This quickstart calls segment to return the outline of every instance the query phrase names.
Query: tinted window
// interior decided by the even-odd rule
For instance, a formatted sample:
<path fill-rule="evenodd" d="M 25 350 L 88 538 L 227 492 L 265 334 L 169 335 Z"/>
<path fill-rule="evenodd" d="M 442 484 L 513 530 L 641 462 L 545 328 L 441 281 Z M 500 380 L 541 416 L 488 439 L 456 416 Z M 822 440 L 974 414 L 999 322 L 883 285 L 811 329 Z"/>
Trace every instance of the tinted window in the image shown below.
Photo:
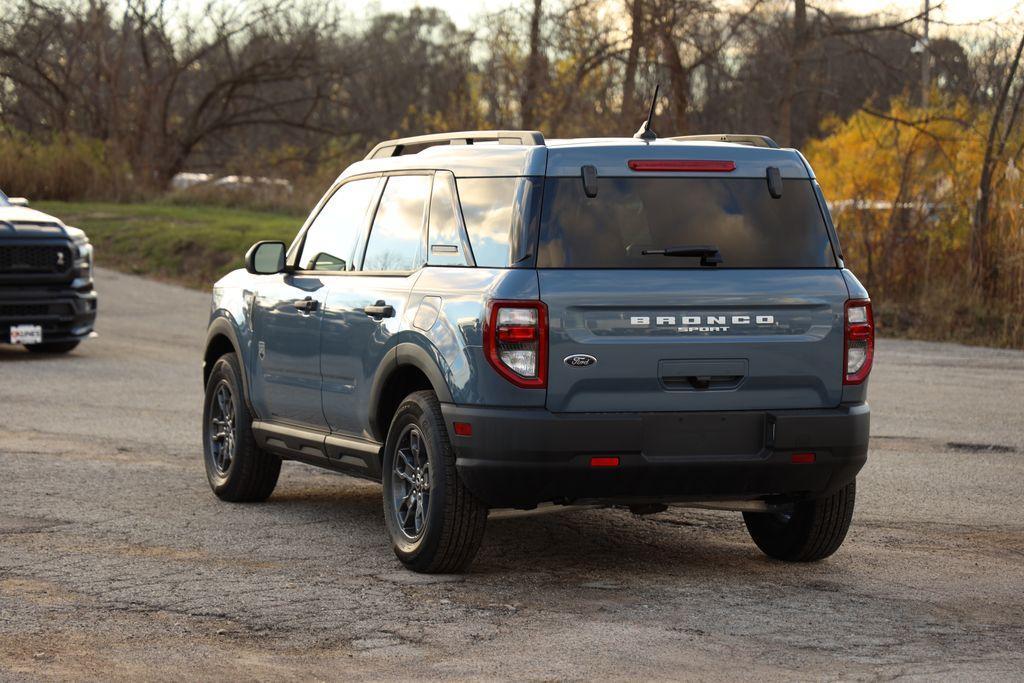
<path fill-rule="evenodd" d="M 388 178 L 371 230 L 362 270 L 375 271 L 411 271 L 422 265 L 423 260 L 420 254 L 424 212 L 430 189 L 431 177 L 419 175 L 397 176 Z"/>
<path fill-rule="evenodd" d="M 642 255 L 645 249 L 710 245 L 718 248 L 723 261 L 720 267 L 755 268 L 837 267 L 825 224 L 810 180 L 785 179 L 781 198 L 772 199 L 765 179 L 723 178 L 625 178 L 600 177 L 598 197 L 587 198 L 580 178 L 551 178 L 546 180 L 537 267 L 562 268 L 700 268 L 700 258 Z"/>
<path fill-rule="evenodd" d="M 457 180 L 459 199 L 476 264 L 483 267 L 506 267 L 510 264 L 512 219 L 518 178 L 465 178 Z"/>
<path fill-rule="evenodd" d="M 300 267 L 304 269 L 338 271 L 354 269 L 353 256 L 356 244 L 366 217 L 366 213 L 379 181 L 375 178 L 349 182 L 336 191 L 326 203 L 307 231 L 300 259 Z"/>
<path fill-rule="evenodd" d="M 452 179 L 447 173 L 438 173 L 434 178 L 429 217 L 428 262 L 432 265 L 448 265 L 463 266 L 467 264 L 452 192 Z"/>

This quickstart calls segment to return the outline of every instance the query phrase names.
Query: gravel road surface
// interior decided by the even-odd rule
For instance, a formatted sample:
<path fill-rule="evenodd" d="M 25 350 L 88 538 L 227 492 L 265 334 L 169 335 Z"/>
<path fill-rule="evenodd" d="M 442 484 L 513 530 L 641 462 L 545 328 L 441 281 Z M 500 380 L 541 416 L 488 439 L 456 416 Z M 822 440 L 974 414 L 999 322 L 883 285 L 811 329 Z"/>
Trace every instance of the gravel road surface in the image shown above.
<path fill-rule="evenodd" d="M 642 519 L 619 510 L 593 510 L 492 520 L 479 558 L 468 576 L 419 576 L 400 569 L 385 539 L 378 486 L 287 462 L 276 492 L 265 504 L 235 505 L 219 502 L 208 489 L 201 462 L 199 361 L 209 303 L 207 295 L 100 269 L 100 336 L 67 357 L 45 358 L 0 345 L 0 679 L 329 679 L 430 678 L 525 679 L 956 678 L 1021 679 L 1024 658 L 1024 353 L 883 339 L 872 381 L 873 429 L 871 457 L 859 480 L 854 526 L 843 548 L 829 560 L 805 567 L 768 561 L 750 542 L 738 513 L 676 509 Z"/>

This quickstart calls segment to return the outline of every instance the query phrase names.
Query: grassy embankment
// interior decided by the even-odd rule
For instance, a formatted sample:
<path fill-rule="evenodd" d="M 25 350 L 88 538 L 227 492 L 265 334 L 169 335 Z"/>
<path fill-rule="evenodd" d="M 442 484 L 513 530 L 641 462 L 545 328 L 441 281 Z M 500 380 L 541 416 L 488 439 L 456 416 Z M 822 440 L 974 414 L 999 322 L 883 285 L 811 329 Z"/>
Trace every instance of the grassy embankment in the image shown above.
<path fill-rule="evenodd" d="M 280 239 L 289 244 L 304 219 L 294 215 L 206 206 L 185 206 L 167 203 L 137 203 L 133 204 L 58 202 L 37 202 L 33 207 L 62 219 L 68 224 L 85 230 L 96 247 L 96 265 L 200 288 L 207 288 L 222 275 L 242 265 L 245 252 L 254 242 L 265 239 Z"/>

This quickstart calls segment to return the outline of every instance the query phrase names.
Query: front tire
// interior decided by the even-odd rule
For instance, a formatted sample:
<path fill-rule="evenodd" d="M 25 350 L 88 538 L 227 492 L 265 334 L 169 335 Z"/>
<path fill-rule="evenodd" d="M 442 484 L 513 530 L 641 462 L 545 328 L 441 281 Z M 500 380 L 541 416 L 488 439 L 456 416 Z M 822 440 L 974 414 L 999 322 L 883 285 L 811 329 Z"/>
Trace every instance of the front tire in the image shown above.
<path fill-rule="evenodd" d="M 829 496 L 796 503 L 790 508 L 780 512 L 744 513 L 744 521 L 753 540 L 766 555 L 776 559 L 794 562 L 812 562 L 826 558 L 838 550 L 845 538 L 852 520 L 856 491 L 856 481 L 851 482 Z"/>
<path fill-rule="evenodd" d="M 204 460 L 207 477 L 212 490 L 222 500 L 237 502 L 263 501 L 271 495 L 277 483 L 281 466 L 280 458 L 259 448 L 252 433 L 252 416 L 246 403 L 239 364 L 235 354 L 229 353 L 219 358 L 212 369 L 206 389 L 203 417 Z"/>
<path fill-rule="evenodd" d="M 438 400 L 432 391 L 419 391 L 408 396 L 400 405 L 391 423 L 386 441 L 382 467 L 384 514 L 387 528 L 396 557 L 410 570 L 425 573 L 451 573 L 463 571 L 471 563 L 481 544 L 486 526 L 487 508 L 468 491 L 458 476 L 453 452 Z"/>

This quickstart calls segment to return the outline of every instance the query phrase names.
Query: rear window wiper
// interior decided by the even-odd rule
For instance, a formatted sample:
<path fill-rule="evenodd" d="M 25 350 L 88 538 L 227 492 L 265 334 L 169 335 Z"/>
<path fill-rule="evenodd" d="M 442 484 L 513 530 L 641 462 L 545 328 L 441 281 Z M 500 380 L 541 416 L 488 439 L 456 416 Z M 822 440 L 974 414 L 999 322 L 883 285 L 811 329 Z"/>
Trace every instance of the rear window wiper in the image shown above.
<path fill-rule="evenodd" d="M 719 249 L 711 245 L 697 245 L 695 246 L 676 246 L 663 249 L 646 249 L 642 251 L 642 255 L 658 255 L 674 257 L 701 257 L 700 266 L 717 266 L 723 262 Z"/>

